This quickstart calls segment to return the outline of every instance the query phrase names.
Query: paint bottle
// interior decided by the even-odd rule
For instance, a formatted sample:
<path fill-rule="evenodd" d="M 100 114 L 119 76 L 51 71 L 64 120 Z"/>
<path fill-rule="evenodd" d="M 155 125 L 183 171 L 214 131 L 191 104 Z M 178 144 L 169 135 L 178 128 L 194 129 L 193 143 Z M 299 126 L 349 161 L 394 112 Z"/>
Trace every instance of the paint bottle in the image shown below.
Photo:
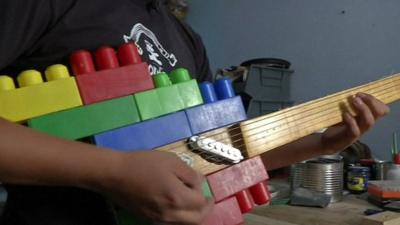
<path fill-rule="evenodd" d="M 370 175 L 370 169 L 369 167 L 357 166 L 352 166 L 348 168 L 347 177 L 347 188 L 351 193 L 356 194 L 360 194 L 366 191 L 367 191 L 368 182 Z"/>

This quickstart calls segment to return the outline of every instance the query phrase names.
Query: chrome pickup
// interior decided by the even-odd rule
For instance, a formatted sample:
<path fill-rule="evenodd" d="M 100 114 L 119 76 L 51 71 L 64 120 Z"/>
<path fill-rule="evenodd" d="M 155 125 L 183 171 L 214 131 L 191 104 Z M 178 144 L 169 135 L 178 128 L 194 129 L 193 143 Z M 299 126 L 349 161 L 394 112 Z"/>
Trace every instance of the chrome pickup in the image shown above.
<path fill-rule="evenodd" d="M 198 151 L 205 154 L 210 156 L 209 159 L 214 160 L 218 162 L 223 161 L 227 161 L 231 163 L 237 163 L 244 159 L 244 158 L 240 150 L 233 147 L 214 140 L 209 138 L 203 138 L 199 136 L 194 136 L 190 138 L 189 139 L 189 143 L 192 149 L 193 150 Z"/>

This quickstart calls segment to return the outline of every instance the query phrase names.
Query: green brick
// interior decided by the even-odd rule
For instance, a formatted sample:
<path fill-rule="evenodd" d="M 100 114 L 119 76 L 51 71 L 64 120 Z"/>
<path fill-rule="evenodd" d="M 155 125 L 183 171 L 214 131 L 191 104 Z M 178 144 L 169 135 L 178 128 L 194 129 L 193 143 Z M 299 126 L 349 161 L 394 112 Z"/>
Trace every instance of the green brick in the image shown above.
<path fill-rule="evenodd" d="M 141 121 L 139 115 L 133 96 L 124 97 L 84 106 L 79 107 L 42 116 L 34 118 L 28 121 L 28 125 L 32 128 L 39 131 L 67 139 L 74 140 L 94 135 L 106 131 L 131 124 Z"/>
<path fill-rule="evenodd" d="M 142 120 L 146 120 L 182 110 L 191 107 L 202 104 L 203 100 L 196 80 L 190 78 L 187 70 L 183 68 L 180 68 L 173 71 L 170 76 L 163 72 L 153 76 L 153 82 L 155 83 L 156 89 L 138 93 L 134 95 L 140 115 Z M 175 83 L 171 84 L 171 79 Z"/>
<path fill-rule="evenodd" d="M 180 95 L 184 103 L 185 108 L 187 108 L 202 104 L 203 104 L 203 100 L 200 91 L 196 80 L 192 78 L 192 80 L 179 83 L 176 84 L 179 90 Z"/>
<path fill-rule="evenodd" d="M 195 79 L 191 79 L 191 77 L 188 70 L 184 68 L 177 68 L 170 73 L 170 78 L 173 84 L 177 85 L 180 93 L 180 95 L 184 103 L 185 108 L 187 108 L 202 104 L 203 104 L 203 100 L 196 80 Z"/>
<path fill-rule="evenodd" d="M 134 96 L 140 116 L 141 120 L 145 120 L 154 118 L 166 114 L 165 110 L 162 108 L 159 97 L 158 93 L 155 88 L 151 90 L 138 93 L 137 92 Z"/>
<path fill-rule="evenodd" d="M 179 111 L 184 109 L 184 104 L 182 98 L 180 97 L 179 90 L 177 86 L 178 85 L 171 85 L 171 86 L 156 88 L 155 90 L 157 91 L 160 102 L 163 109 L 163 112 L 166 114 Z"/>
<path fill-rule="evenodd" d="M 208 198 L 212 198 L 213 196 L 210 188 L 207 181 L 204 181 L 202 184 L 202 191 L 204 196 Z"/>

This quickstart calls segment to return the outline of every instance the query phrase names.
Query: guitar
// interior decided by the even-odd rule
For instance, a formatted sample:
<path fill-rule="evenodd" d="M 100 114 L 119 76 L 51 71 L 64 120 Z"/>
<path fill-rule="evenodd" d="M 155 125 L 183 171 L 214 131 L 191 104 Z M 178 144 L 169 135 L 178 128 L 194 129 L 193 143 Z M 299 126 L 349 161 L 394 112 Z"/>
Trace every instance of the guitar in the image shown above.
<path fill-rule="evenodd" d="M 359 92 L 368 93 L 387 104 L 400 99 L 400 73 L 383 79 L 337 93 L 289 108 L 273 113 L 262 116 L 229 126 L 217 129 L 200 135 L 198 139 L 203 140 L 208 138 L 235 148 L 239 150 L 244 157 L 244 159 L 248 159 L 313 133 L 323 128 L 331 126 L 342 121 L 342 115 L 345 110 L 355 115 L 347 100 L 351 96 Z M 198 151 L 191 144 L 186 141 L 179 141 L 174 143 L 157 148 L 156 150 L 174 153 L 195 169 L 205 175 L 213 173 L 231 165 L 213 161 L 214 157 Z"/>
<path fill-rule="evenodd" d="M 199 139 L 211 139 L 240 150 L 245 159 L 251 158 L 258 155 L 306 136 L 322 129 L 336 124 L 342 121 L 342 116 L 343 112 L 347 111 L 354 115 L 356 114 L 348 102 L 348 98 L 359 92 L 363 92 L 373 96 L 386 104 L 392 103 L 400 98 L 400 74 L 396 74 L 377 81 L 349 89 L 308 102 L 276 112 L 245 121 L 234 125 L 207 132 L 201 135 Z M 193 168 L 205 175 L 215 172 L 229 166 L 229 164 L 215 163 L 212 156 L 201 153 L 186 141 L 180 141 L 155 149 L 176 154 Z"/>

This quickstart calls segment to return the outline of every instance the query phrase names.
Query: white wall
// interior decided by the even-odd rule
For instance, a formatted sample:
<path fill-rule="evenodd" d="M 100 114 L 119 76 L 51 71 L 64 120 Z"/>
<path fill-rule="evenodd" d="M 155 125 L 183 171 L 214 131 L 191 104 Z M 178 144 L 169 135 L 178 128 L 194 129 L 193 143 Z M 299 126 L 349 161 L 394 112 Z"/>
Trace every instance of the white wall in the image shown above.
<path fill-rule="evenodd" d="M 290 61 L 295 72 L 292 78 L 292 99 L 300 103 L 364 83 L 378 79 L 386 75 L 400 72 L 400 1 L 394 0 L 379 1 L 375 0 L 302 0 L 189 0 L 190 6 L 188 21 L 192 26 L 202 37 L 208 51 L 212 69 L 228 67 L 232 65 L 237 65 L 246 59 L 260 57 L 277 57 L 286 59 Z M 400 104 L 396 103 L 391 106 L 392 113 L 384 119 L 372 130 L 363 137 L 362 141 L 370 146 L 376 156 L 385 159 L 390 159 L 391 133 L 396 129 L 400 130 Z"/>

